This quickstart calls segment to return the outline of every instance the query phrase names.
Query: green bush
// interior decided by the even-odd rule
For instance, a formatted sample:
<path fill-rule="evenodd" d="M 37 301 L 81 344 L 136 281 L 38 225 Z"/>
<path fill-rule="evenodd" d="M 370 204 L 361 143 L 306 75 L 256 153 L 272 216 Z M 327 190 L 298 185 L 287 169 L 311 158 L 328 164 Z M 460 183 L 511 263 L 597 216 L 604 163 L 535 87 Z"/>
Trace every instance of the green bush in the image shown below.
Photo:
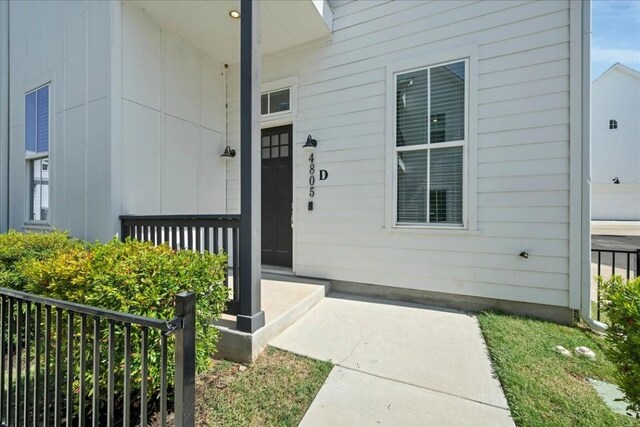
<path fill-rule="evenodd" d="M 56 231 L 45 233 L 21 233 L 12 230 L 5 234 L 0 234 L 0 287 L 4 287 L 22 290 L 24 289 L 25 281 L 20 272 L 21 264 L 28 260 L 42 260 L 50 257 L 74 247 L 81 247 L 82 243 L 79 240 L 70 238 L 67 232 Z"/>
<path fill-rule="evenodd" d="M 217 330 L 211 326 L 211 320 L 219 318 L 225 307 L 229 293 L 223 281 L 226 273 L 226 255 L 204 254 L 188 251 L 175 252 L 167 246 L 154 246 L 150 243 L 128 240 L 124 243 L 114 240 L 107 243 L 80 244 L 74 243 L 64 244 L 63 233 L 47 236 L 60 244 L 42 245 L 55 249 L 30 253 L 23 256 L 12 255 L 12 274 L 19 278 L 17 288 L 36 294 L 67 301 L 165 320 L 174 318 L 174 300 L 177 293 L 187 290 L 195 292 L 197 296 L 196 314 L 197 370 L 202 371 L 209 366 L 210 358 L 215 351 L 218 337 Z M 160 333 L 149 331 L 149 374 L 150 388 L 159 387 L 160 375 Z M 131 381 L 134 386 L 141 383 L 141 328 L 131 327 L 132 343 L 131 351 L 132 361 Z M 122 328 L 116 326 L 116 352 L 115 369 L 116 387 L 122 386 L 124 367 L 124 344 Z M 102 363 L 107 364 L 108 323 L 102 321 L 101 348 Z M 168 377 L 173 378 L 173 339 L 167 339 L 169 356 Z M 103 367 L 100 374 L 100 384 L 103 391 L 107 384 L 107 371 Z M 26 240 L 33 239 L 33 235 L 14 233 L 11 238 L 20 242 L 20 235 Z M 80 319 L 76 315 L 74 322 L 76 342 L 79 336 Z M 59 343 L 66 350 L 66 337 L 60 337 Z M 87 361 L 92 360 L 91 346 L 87 350 Z M 93 339 L 92 333 L 88 331 L 86 338 L 90 344 Z M 63 330 L 66 330 L 66 316 L 63 316 Z M 80 350 L 76 348 L 74 357 L 78 357 Z M 92 331 L 92 324 L 88 324 L 87 330 Z M 86 381 L 93 381 L 89 373 Z"/>
<path fill-rule="evenodd" d="M 617 378 L 618 384 L 625 394 L 629 403 L 628 409 L 640 414 L 640 276 L 626 282 L 619 276 L 614 276 L 602 284 L 604 291 L 604 304 L 603 309 L 609 318 L 609 327 L 607 331 L 607 338 L 610 344 L 608 351 L 608 357 L 618 368 Z"/>

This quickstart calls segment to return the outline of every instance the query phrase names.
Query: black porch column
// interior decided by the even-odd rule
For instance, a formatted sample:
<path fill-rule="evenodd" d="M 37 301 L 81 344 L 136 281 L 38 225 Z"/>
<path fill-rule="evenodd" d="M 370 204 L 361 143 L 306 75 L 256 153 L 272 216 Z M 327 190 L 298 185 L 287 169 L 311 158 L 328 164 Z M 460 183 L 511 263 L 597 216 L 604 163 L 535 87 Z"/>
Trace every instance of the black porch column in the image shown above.
<path fill-rule="evenodd" d="M 264 313 L 261 308 L 261 187 L 260 132 L 260 38 L 259 29 L 260 17 L 259 12 L 260 8 L 259 3 L 251 0 L 241 0 L 241 19 L 240 92 L 240 166 L 241 170 L 240 201 L 241 211 L 239 245 L 240 254 L 239 271 L 239 308 L 237 316 L 237 327 L 240 331 L 253 333 L 264 325 Z"/>

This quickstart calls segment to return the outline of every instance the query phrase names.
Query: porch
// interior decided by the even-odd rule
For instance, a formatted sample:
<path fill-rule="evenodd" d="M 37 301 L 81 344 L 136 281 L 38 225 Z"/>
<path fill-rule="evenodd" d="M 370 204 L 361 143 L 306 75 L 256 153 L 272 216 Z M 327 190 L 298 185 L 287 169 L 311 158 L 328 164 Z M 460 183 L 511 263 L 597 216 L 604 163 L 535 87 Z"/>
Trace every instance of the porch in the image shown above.
<path fill-rule="evenodd" d="M 256 293 L 241 287 L 239 245 L 240 215 L 156 215 L 150 216 L 124 215 L 120 217 L 121 226 L 120 237 L 123 241 L 128 238 L 150 242 L 157 245 L 166 244 L 175 250 L 191 250 L 201 252 L 224 253 L 228 254 L 229 266 L 225 284 L 228 288 L 230 297 L 226 310 L 221 319 L 214 323 L 221 333 L 217 357 L 243 362 L 252 362 L 270 341 L 281 333 L 312 308 L 328 294 L 330 289 L 330 282 L 311 278 L 298 277 L 285 269 L 263 266 L 261 270 L 260 285 Z M 242 323 L 238 321 L 238 315 L 243 299 L 245 304 L 256 299 L 261 302 L 259 307 L 264 314 L 264 325 L 253 331 L 242 329 Z"/>
<path fill-rule="evenodd" d="M 265 300 L 277 302 L 274 309 L 262 301 L 262 290 L 273 289 L 260 277 L 262 224 L 260 164 L 263 158 L 260 144 L 261 114 L 261 57 L 330 36 L 332 23 L 331 10 L 326 1 L 273 2 L 231 1 L 209 2 L 157 2 L 132 0 L 122 3 L 122 144 L 121 202 L 119 236 L 123 239 L 129 237 L 158 244 L 168 243 L 175 250 L 226 252 L 229 257 L 229 274 L 225 281 L 231 295 L 222 327 L 240 333 L 255 334 L 271 320 L 279 319 L 287 310 L 281 304 L 286 298 L 265 296 Z M 281 223 L 291 232 L 291 216 L 279 205 Z M 285 150 L 288 154 L 294 150 L 293 136 L 290 132 Z M 236 73 L 240 84 L 229 83 L 227 75 Z M 308 295 L 300 291 L 303 300 Z M 293 193 L 293 182 L 288 185 Z"/>
<path fill-rule="evenodd" d="M 280 274 L 269 272 L 269 267 L 263 267 L 260 290 L 262 298 L 262 309 L 266 318 L 264 326 L 252 334 L 238 330 L 236 315 L 226 313 L 214 324 L 220 332 L 217 357 L 248 363 L 254 361 L 261 351 L 274 339 L 308 312 L 328 295 L 330 288 L 329 281 Z"/>

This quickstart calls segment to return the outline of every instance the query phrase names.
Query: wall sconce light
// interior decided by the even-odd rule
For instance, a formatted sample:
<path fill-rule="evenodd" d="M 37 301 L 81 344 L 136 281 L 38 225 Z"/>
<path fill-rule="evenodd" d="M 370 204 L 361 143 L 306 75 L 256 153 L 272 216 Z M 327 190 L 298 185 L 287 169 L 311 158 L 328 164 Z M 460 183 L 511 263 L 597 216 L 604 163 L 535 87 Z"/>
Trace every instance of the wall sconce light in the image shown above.
<path fill-rule="evenodd" d="M 313 152 L 317 145 L 317 140 L 313 139 L 309 134 L 308 137 L 305 143 L 302 148 L 306 152 Z"/>
<path fill-rule="evenodd" d="M 618 177 L 614 177 L 613 180 L 612 180 L 614 184 L 620 184 L 620 179 L 619 181 Z"/>
<path fill-rule="evenodd" d="M 235 150 L 230 148 L 231 147 L 227 145 L 224 151 L 221 155 L 220 157 L 224 159 L 233 158 L 234 156 L 235 158 L 236 152 Z"/>
<path fill-rule="evenodd" d="M 528 260 L 529 256 L 528 252 L 524 251 L 523 251 L 518 255 L 521 257 Z"/>

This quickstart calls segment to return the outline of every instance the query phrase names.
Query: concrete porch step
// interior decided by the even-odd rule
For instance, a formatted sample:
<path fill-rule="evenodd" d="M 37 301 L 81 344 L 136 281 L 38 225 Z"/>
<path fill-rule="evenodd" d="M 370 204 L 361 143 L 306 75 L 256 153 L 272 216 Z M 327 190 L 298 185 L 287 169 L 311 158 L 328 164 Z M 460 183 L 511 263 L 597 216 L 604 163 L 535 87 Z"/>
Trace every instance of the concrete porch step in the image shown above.
<path fill-rule="evenodd" d="M 252 362 L 258 355 L 270 342 L 322 300 L 330 292 L 330 281 L 300 277 L 290 274 L 280 274 L 273 272 L 262 272 L 262 308 L 265 313 L 265 326 L 252 334 L 236 330 L 236 316 L 224 314 L 221 319 L 214 323 L 215 327 L 220 331 L 220 339 L 218 343 L 218 351 L 214 357 L 246 363 Z"/>

